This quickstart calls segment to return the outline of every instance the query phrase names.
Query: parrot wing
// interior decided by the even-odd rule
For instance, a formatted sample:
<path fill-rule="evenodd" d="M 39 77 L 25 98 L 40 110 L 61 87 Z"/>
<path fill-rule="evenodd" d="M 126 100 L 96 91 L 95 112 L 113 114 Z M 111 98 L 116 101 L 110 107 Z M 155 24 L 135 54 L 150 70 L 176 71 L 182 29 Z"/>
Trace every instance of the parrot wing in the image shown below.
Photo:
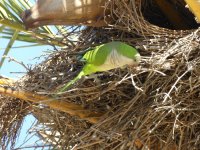
<path fill-rule="evenodd" d="M 103 64 L 104 64 L 104 63 L 106 60 L 111 51 L 111 49 L 109 45 L 107 44 L 101 44 L 103 45 L 98 46 L 94 49 L 90 51 L 87 52 L 83 57 L 84 61 L 85 59 L 87 63 L 90 64 L 94 65 L 95 66 L 99 66 Z"/>

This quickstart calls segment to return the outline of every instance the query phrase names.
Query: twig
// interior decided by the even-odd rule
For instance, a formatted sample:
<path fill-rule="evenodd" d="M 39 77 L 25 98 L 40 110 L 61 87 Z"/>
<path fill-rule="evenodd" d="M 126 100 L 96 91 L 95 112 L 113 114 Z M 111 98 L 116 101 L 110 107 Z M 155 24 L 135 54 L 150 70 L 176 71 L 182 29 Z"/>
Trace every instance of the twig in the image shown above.
<path fill-rule="evenodd" d="M 9 56 L 2 56 L 9 59 L 9 63 L 10 62 L 12 61 L 17 63 L 23 67 L 28 71 L 32 70 L 31 69 L 27 67 L 24 63 L 17 60 L 16 59 Z"/>

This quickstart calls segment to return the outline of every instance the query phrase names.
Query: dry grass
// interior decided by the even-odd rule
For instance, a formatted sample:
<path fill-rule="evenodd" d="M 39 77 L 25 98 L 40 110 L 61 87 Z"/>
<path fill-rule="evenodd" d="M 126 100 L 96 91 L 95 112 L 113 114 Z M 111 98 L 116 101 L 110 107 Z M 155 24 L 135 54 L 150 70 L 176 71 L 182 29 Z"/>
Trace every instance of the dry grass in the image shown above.
<path fill-rule="evenodd" d="M 11 116 L 7 125 L 4 117 L 1 117 L 1 124 L 5 126 L 5 134 L 0 138 L 8 140 L 8 137 L 15 137 L 17 132 L 12 132 L 18 130 L 23 116 L 30 112 L 38 118 L 38 125 L 44 124 L 45 128 L 36 128 L 35 132 L 39 134 L 41 137 L 45 137 L 45 141 L 51 142 L 56 148 L 69 149 L 111 149 L 136 149 L 135 142 L 138 140 L 143 143 L 142 149 L 149 147 L 152 149 L 171 149 L 177 146 L 177 149 L 199 149 L 200 145 L 199 136 L 200 111 L 199 102 L 200 83 L 199 79 L 200 73 L 200 45 L 199 43 L 200 29 L 183 31 L 165 29 L 151 24 L 145 20 L 141 12 L 151 1 L 134 0 L 129 2 L 114 0 L 106 4 L 106 9 L 112 9 L 111 17 L 115 22 L 104 28 L 87 28 L 81 31 L 81 27 L 67 27 L 72 31 L 68 35 L 64 35 L 64 39 L 68 46 L 64 50 L 53 52 L 45 61 L 34 68 L 25 77 L 21 79 L 22 89 L 50 96 L 54 91 L 62 86 L 76 75 L 82 67 L 81 63 L 76 61 L 76 53 L 80 53 L 89 47 L 97 45 L 113 40 L 118 40 L 123 41 L 137 47 L 143 57 L 138 68 L 129 67 L 122 69 L 117 69 L 102 73 L 97 73 L 97 81 L 91 78 L 86 78 L 76 83 L 71 89 L 56 97 L 61 101 L 72 102 L 80 105 L 89 110 L 96 112 L 105 113 L 101 120 L 96 124 L 91 124 L 74 116 L 50 109 L 42 104 L 38 105 L 32 103 L 23 105 L 18 101 L 9 102 L 11 98 L 2 97 L 1 113 L 6 112 Z M 6 104 L 20 106 L 11 110 L 4 105 Z M 69 40 L 78 35 L 78 41 Z M 12 118 L 16 118 L 16 122 L 11 122 Z M 29 110 L 23 111 L 27 106 L 29 106 Z"/>

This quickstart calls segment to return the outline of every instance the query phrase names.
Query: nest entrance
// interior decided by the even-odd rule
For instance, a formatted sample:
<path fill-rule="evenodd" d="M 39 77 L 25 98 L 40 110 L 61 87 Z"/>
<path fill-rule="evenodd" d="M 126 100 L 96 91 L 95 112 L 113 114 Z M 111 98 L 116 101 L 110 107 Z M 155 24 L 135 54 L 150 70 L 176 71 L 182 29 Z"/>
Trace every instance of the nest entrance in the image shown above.
<path fill-rule="evenodd" d="M 166 1 L 152 0 L 148 0 L 150 1 L 145 1 L 145 7 L 143 7 L 142 12 L 145 19 L 145 20 L 154 25 L 165 28 L 169 29 L 178 30 L 184 30 L 197 29 L 199 26 L 200 25 L 196 22 L 195 17 L 188 8 L 185 7 L 186 5 L 185 1 L 181 0 L 175 0 L 177 1 L 171 0 Z"/>

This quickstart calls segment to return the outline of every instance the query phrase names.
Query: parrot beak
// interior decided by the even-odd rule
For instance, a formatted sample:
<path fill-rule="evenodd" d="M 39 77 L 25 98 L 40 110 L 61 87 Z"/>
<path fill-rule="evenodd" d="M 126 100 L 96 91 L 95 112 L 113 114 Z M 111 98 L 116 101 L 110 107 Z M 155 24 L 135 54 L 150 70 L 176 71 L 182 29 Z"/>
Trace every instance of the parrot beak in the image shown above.
<path fill-rule="evenodd" d="M 134 59 L 137 64 L 139 64 L 141 60 L 141 55 L 139 53 L 135 55 L 135 59 Z"/>

